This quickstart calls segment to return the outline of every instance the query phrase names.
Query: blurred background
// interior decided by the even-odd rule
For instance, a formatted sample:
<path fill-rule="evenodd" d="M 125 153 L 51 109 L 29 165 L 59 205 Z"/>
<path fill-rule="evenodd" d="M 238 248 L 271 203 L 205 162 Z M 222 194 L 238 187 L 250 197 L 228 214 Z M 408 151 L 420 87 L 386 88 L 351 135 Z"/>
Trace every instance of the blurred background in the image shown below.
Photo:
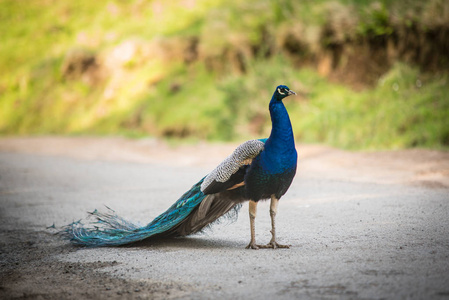
<path fill-rule="evenodd" d="M 171 0 L 94 0 L 61 1 L 53 0 L 0 0 L 0 134 L 4 136 L 21 135 L 115 135 L 193 140 L 234 141 L 268 136 L 271 126 L 267 106 L 275 87 L 284 83 L 299 94 L 295 97 L 287 98 L 285 102 L 291 117 L 297 142 L 320 143 L 347 149 L 395 149 L 417 147 L 449 149 L 449 0 L 400 0 L 378 1 L 335 0 L 331 1 L 255 0 Z"/>

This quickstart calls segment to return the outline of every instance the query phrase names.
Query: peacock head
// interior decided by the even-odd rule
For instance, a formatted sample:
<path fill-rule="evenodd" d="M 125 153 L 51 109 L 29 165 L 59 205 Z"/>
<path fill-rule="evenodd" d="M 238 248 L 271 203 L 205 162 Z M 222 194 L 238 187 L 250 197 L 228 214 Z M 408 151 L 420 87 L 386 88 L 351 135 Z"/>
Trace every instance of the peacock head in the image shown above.
<path fill-rule="evenodd" d="M 276 89 L 273 96 L 276 100 L 280 101 L 286 97 L 290 96 L 291 95 L 296 95 L 296 93 L 288 88 L 287 86 L 283 85 L 279 85 Z"/>

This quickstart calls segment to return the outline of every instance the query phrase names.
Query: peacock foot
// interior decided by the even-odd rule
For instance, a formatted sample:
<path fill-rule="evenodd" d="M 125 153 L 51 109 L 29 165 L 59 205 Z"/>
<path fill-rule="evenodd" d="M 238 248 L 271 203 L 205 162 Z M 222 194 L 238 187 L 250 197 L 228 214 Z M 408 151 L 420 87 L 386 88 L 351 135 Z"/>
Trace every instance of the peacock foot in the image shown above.
<path fill-rule="evenodd" d="M 290 248 L 290 245 L 285 245 L 279 244 L 275 241 L 271 241 L 266 245 L 259 245 L 259 248 L 267 249 L 270 248 L 274 249 L 279 248 Z"/>
<path fill-rule="evenodd" d="M 253 241 L 251 241 L 248 245 L 247 247 L 246 245 L 246 249 L 252 249 L 257 250 L 261 247 L 264 247 L 260 245 L 258 245 Z"/>

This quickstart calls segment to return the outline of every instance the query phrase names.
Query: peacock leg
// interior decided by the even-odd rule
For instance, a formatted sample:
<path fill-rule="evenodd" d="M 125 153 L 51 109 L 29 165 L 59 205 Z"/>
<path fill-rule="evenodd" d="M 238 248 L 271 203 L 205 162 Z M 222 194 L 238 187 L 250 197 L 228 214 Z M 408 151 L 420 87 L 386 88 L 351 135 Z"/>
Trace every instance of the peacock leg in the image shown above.
<path fill-rule="evenodd" d="M 270 241 L 267 245 L 259 246 L 259 248 L 274 248 L 272 249 L 279 248 L 290 248 L 290 246 L 288 245 L 283 245 L 276 243 L 276 239 L 275 218 L 276 216 L 279 199 L 278 199 L 273 195 L 271 196 L 270 211 L 271 223 L 272 227 L 271 231 L 272 235 L 272 239 Z"/>
<path fill-rule="evenodd" d="M 246 249 L 259 249 L 260 245 L 256 245 L 255 238 L 255 221 L 257 210 L 257 202 L 250 200 L 249 203 L 249 216 L 250 220 L 251 236 L 251 240 Z"/>

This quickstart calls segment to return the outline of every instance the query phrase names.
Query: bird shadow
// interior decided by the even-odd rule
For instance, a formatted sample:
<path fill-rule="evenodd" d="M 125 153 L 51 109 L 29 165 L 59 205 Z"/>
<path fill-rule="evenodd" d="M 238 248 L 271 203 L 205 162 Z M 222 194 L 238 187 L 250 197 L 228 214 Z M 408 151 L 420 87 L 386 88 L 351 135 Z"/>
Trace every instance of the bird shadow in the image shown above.
<path fill-rule="evenodd" d="M 234 241 L 219 239 L 209 239 L 198 237 L 179 237 L 175 238 L 152 238 L 133 243 L 133 244 L 121 246 L 127 248 L 134 248 L 159 249 L 169 250 L 190 249 L 240 249 L 245 247 Z"/>

